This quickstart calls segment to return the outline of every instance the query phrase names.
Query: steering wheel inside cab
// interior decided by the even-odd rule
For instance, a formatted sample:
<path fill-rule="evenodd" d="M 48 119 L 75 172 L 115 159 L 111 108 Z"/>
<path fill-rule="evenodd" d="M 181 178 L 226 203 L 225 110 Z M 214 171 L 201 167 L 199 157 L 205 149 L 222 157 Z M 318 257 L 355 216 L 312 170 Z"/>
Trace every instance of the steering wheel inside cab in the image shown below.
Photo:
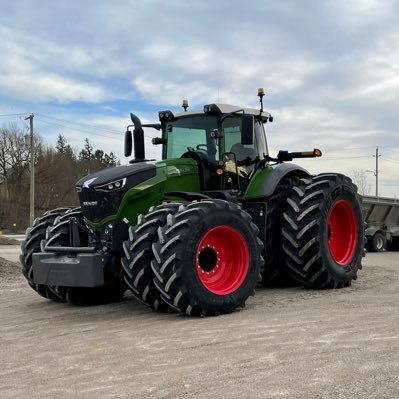
<path fill-rule="evenodd" d="M 203 160 L 209 160 L 209 155 L 207 151 L 207 144 L 198 144 L 195 149 L 192 147 L 187 147 L 188 151 L 183 154 L 182 154 L 181 158 L 185 158 L 190 157 L 194 158 L 194 159 L 198 157 Z M 206 149 L 201 149 L 204 147 Z"/>

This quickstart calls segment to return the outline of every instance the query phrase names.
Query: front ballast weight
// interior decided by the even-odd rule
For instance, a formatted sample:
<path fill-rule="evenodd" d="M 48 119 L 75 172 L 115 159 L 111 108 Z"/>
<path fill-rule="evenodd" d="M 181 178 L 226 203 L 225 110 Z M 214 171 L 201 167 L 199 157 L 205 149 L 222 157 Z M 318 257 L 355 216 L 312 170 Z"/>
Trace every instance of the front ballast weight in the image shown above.
<path fill-rule="evenodd" d="M 50 227 L 50 238 L 41 242 L 41 247 L 42 251 L 33 255 L 33 267 L 34 283 L 50 286 L 87 287 L 98 287 L 104 285 L 104 269 L 106 262 L 104 253 L 98 252 L 94 246 L 87 246 L 89 236 L 95 237 L 93 233 L 75 216 L 81 216 L 80 211 L 66 215 L 67 217 L 62 219 L 59 217 L 55 221 L 57 228 L 52 233 Z M 62 238 L 62 243 L 68 245 L 57 245 Z"/>
<path fill-rule="evenodd" d="M 52 223 L 38 236 L 40 244 L 33 248 L 33 253 L 30 259 L 30 271 L 33 287 L 46 287 L 45 290 L 51 294 L 49 299 L 81 305 L 94 305 L 122 300 L 126 287 L 118 275 L 120 267 L 116 264 L 115 258 L 100 245 L 89 246 L 89 236 L 94 240 L 94 235 L 84 224 L 81 208 L 75 208 L 59 214 L 53 218 Z"/>

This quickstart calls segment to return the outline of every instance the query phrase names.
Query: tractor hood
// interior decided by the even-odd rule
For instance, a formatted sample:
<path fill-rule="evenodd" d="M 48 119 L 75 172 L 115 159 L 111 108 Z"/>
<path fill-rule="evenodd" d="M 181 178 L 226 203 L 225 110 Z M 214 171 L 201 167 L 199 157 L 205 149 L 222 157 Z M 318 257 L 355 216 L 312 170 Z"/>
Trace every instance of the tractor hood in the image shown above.
<path fill-rule="evenodd" d="M 89 175 L 79 180 L 76 185 L 80 203 L 84 216 L 93 222 L 97 222 L 108 216 L 116 213 L 123 197 L 128 190 L 149 179 L 156 175 L 156 166 L 149 163 L 136 163 L 138 164 L 127 165 L 104 169 Z"/>
<path fill-rule="evenodd" d="M 156 175 L 156 169 L 155 165 L 146 163 L 138 163 L 136 164 L 127 165 L 104 169 L 84 177 L 76 183 L 76 187 L 88 188 L 91 187 L 96 188 L 103 185 L 112 183 L 122 179 L 128 179 L 130 183 L 135 183 L 129 187 L 131 187 L 140 183 Z"/>

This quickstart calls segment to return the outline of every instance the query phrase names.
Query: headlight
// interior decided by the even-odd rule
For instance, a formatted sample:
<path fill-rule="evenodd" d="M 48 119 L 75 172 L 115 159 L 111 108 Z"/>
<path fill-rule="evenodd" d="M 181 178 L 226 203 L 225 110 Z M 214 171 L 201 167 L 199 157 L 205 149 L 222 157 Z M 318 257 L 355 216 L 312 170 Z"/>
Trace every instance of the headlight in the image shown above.
<path fill-rule="evenodd" d="M 114 191 L 124 187 L 126 183 L 126 178 L 125 178 L 112 182 L 100 186 L 96 186 L 93 188 L 97 191 L 101 191 L 106 192 Z"/>

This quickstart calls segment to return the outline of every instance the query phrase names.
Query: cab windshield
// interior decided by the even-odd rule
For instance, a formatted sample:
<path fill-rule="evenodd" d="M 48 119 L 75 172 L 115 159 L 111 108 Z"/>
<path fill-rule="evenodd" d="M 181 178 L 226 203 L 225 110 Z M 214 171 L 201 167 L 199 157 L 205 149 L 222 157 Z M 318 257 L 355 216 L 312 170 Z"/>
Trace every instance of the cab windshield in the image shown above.
<path fill-rule="evenodd" d="M 189 151 L 201 151 L 207 154 L 207 157 L 211 160 L 215 160 L 219 159 L 219 150 L 217 147 L 215 139 L 211 138 L 211 133 L 214 129 L 218 129 L 218 121 L 216 116 L 202 115 L 195 116 L 181 117 L 177 120 L 166 125 L 167 152 L 164 154 L 164 158 L 169 159 L 180 158 L 181 156 Z"/>
<path fill-rule="evenodd" d="M 167 143 L 163 156 L 164 159 L 172 159 L 179 158 L 187 152 L 194 151 L 211 161 L 215 161 L 220 159 L 221 153 L 228 152 L 234 152 L 238 160 L 244 160 L 249 157 L 253 160 L 258 156 L 262 159 L 268 152 L 262 122 L 255 120 L 254 129 L 254 142 L 250 145 L 241 145 L 241 115 L 233 115 L 226 118 L 222 124 L 223 139 L 217 141 L 211 137 L 211 133 L 216 129 L 220 130 L 219 121 L 219 117 L 212 115 L 191 115 L 181 117 L 177 120 L 166 124 L 165 135 Z"/>

